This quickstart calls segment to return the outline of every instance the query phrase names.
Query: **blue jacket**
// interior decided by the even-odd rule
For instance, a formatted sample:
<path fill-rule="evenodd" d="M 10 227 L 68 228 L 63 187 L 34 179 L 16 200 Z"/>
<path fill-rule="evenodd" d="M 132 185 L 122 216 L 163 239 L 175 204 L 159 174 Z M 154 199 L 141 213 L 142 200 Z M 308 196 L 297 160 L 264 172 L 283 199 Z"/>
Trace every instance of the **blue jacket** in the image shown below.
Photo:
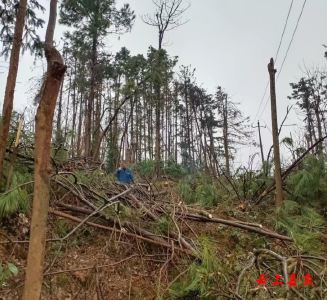
<path fill-rule="evenodd" d="M 118 168 L 116 171 L 116 176 L 118 180 L 119 181 L 125 183 L 129 183 L 134 182 L 134 179 L 133 174 L 131 169 L 127 168 L 125 170 L 121 169 L 119 170 Z"/>

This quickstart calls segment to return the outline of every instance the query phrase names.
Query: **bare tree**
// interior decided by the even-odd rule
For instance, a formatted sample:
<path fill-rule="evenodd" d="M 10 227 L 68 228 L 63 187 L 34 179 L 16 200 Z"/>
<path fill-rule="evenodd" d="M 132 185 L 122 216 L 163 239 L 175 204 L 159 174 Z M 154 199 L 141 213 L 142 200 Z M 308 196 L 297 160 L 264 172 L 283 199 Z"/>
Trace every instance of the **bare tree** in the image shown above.
<path fill-rule="evenodd" d="M 163 39 L 166 32 L 174 29 L 185 24 L 189 20 L 182 21 L 182 14 L 190 7 L 190 3 L 186 7 L 182 7 L 183 0 L 153 0 L 154 5 L 156 6 L 156 10 L 153 16 L 149 15 L 145 15 L 141 17 L 144 23 L 158 28 L 158 50 L 160 51 L 162 48 Z M 161 88 L 160 83 L 156 83 L 155 88 L 156 95 L 157 99 L 156 106 L 156 128 L 155 151 L 155 161 L 154 176 L 159 177 L 161 172 L 160 163 L 161 158 L 160 157 L 160 130 L 161 124 L 160 120 L 161 110 Z M 160 72 L 160 60 L 158 56 L 157 71 Z"/>
<path fill-rule="evenodd" d="M 51 0 L 50 7 L 49 21 L 46 33 L 45 46 L 45 53 L 48 67 L 46 76 L 43 84 L 41 97 L 36 117 L 35 144 L 35 162 L 34 185 L 34 193 L 30 240 L 26 273 L 25 286 L 23 300 L 30 300 L 40 299 L 41 290 L 43 278 L 43 265 L 44 261 L 48 213 L 50 193 L 50 181 L 51 165 L 50 161 L 51 141 L 52 131 L 53 127 L 52 123 L 58 95 L 66 69 L 60 54 L 53 45 L 53 40 L 57 14 L 57 4 L 58 0 Z"/>
<path fill-rule="evenodd" d="M 158 50 L 162 49 L 162 44 L 165 32 L 170 31 L 178 27 L 183 25 L 189 21 L 189 20 L 182 21 L 182 15 L 190 6 L 190 2 L 186 7 L 182 7 L 183 0 L 153 0 L 154 5 L 156 6 L 156 10 L 154 16 L 148 14 L 141 17 L 142 21 L 147 24 L 158 28 L 159 40 L 159 45 Z"/>

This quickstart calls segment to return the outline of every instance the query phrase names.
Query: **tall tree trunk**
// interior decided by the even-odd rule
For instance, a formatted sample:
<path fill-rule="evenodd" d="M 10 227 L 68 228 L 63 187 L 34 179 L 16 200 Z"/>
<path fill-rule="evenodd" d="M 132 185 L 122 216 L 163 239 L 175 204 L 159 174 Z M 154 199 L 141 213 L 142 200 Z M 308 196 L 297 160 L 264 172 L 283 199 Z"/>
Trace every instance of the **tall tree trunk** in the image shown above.
<path fill-rule="evenodd" d="M 227 116 L 228 112 L 227 99 L 227 94 L 225 97 L 225 105 L 223 105 L 223 129 L 224 143 L 224 147 L 226 166 L 226 176 L 228 177 L 232 176 L 230 174 L 230 164 L 228 139 L 228 123 Z"/>
<path fill-rule="evenodd" d="M 160 83 L 157 83 L 155 87 L 156 93 L 156 106 L 155 110 L 156 120 L 155 130 L 156 128 L 155 145 L 155 157 L 154 172 L 153 176 L 157 178 L 160 178 L 161 174 L 161 167 L 160 138 L 160 129 L 161 105 L 161 90 Z M 161 42 L 159 42 L 159 52 L 161 49 Z M 158 64 L 158 68 L 160 71 L 160 60 Z M 160 59 L 159 56 L 158 59 Z"/>
<path fill-rule="evenodd" d="M 310 148 L 313 144 L 313 136 L 311 124 L 312 124 L 311 121 L 311 114 L 310 109 L 308 104 L 306 109 L 307 117 L 307 125 L 308 133 L 308 137 L 310 141 Z M 312 153 L 314 153 L 314 149 L 312 149 Z M 308 100 L 307 100 L 308 102 L 310 101 Z"/>
<path fill-rule="evenodd" d="M 84 112 L 83 111 L 83 94 L 81 91 L 80 97 L 79 118 L 78 128 L 77 139 L 77 156 L 80 156 L 81 154 L 81 148 L 82 150 L 81 144 L 82 126 L 83 116 Z"/>
<path fill-rule="evenodd" d="M 95 89 L 95 80 L 97 53 L 97 33 L 95 32 L 93 36 L 92 45 L 92 49 L 91 70 L 90 91 L 89 98 L 88 96 L 87 102 L 87 106 L 85 122 L 85 138 L 84 136 L 85 142 L 85 156 L 87 157 L 91 157 L 92 135 L 92 118 L 93 108 Z"/>
<path fill-rule="evenodd" d="M 192 156 L 191 155 L 191 146 L 190 129 L 190 121 L 189 110 L 188 95 L 187 86 L 185 81 L 184 84 L 184 91 L 186 110 L 186 120 L 187 126 L 186 130 L 187 142 L 186 144 L 188 145 L 188 158 L 187 163 L 189 164 L 191 161 Z M 184 80 L 186 81 L 186 79 Z"/>
<path fill-rule="evenodd" d="M 68 144 L 67 140 L 68 130 L 68 124 L 69 114 L 70 116 L 69 112 L 70 106 L 69 108 L 70 102 L 70 94 L 71 92 L 72 78 L 70 74 L 69 81 L 68 95 L 67 100 L 66 112 L 65 125 L 65 129 L 64 140 L 63 142 Z"/>
<path fill-rule="evenodd" d="M 56 134 L 56 142 L 58 146 L 62 143 L 62 131 L 61 126 L 62 108 L 62 99 L 63 93 L 64 79 L 63 79 L 60 90 L 60 93 L 58 107 L 57 123 Z"/>
<path fill-rule="evenodd" d="M 315 114 L 317 122 L 318 132 L 318 139 L 321 140 L 323 138 L 322 133 L 322 128 L 320 115 L 319 110 L 319 102 L 318 102 L 315 107 Z M 319 143 L 318 147 L 318 154 L 321 155 L 323 151 L 323 143 Z"/>
<path fill-rule="evenodd" d="M 25 22 L 25 18 L 27 5 L 27 0 L 22 0 L 19 2 L 17 16 L 15 27 L 13 44 L 11 52 L 9 70 L 7 80 L 4 100 L 2 114 L 2 119 L 0 125 L 0 184 L 1 184 L 3 172 L 3 167 L 6 150 L 6 145 L 9 133 L 10 123 L 13 108 L 14 92 L 16 84 L 18 69 L 20 52 L 22 41 L 23 31 Z"/>
<path fill-rule="evenodd" d="M 73 93 L 73 119 L 72 124 L 71 143 L 71 156 L 74 157 L 75 155 L 75 149 L 74 144 L 76 120 L 77 108 L 78 103 L 76 95 L 76 88 L 77 66 L 77 60 L 75 56 L 75 63 L 74 70 L 75 76 L 74 80 Z"/>
<path fill-rule="evenodd" d="M 274 68 L 274 61 L 272 57 L 268 66 L 268 70 L 270 77 L 270 81 L 271 103 L 271 108 L 272 130 L 273 139 L 274 155 L 275 171 L 276 193 L 276 206 L 280 206 L 283 204 L 282 191 L 283 193 L 282 187 L 281 166 L 280 162 L 279 139 L 278 131 L 277 114 L 276 96 L 275 83 L 275 75 L 276 71 Z"/>
<path fill-rule="evenodd" d="M 45 251 L 47 225 L 47 221 L 50 193 L 50 176 L 51 170 L 50 155 L 53 118 L 59 91 L 66 69 L 60 54 L 53 45 L 53 39 L 56 21 L 57 11 L 57 0 L 51 0 L 50 9 L 49 21 L 46 33 L 45 52 L 48 68 L 43 87 L 42 94 L 36 117 L 35 146 L 35 158 L 34 189 L 33 208 L 32 215 L 30 239 L 27 264 L 23 300 L 35 300 L 40 299 L 41 290 L 43 278 L 43 267 Z"/>
<path fill-rule="evenodd" d="M 96 99 L 95 111 L 94 120 L 94 124 L 93 128 L 96 128 L 93 132 L 93 141 L 92 145 L 93 149 L 92 152 L 93 156 L 93 160 L 98 161 L 100 160 L 100 152 L 101 142 L 98 150 L 97 148 L 99 144 L 100 137 L 101 123 L 101 106 L 102 108 L 101 99 L 101 91 L 102 83 L 100 83 L 97 88 L 97 91 L 95 99 Z"/>

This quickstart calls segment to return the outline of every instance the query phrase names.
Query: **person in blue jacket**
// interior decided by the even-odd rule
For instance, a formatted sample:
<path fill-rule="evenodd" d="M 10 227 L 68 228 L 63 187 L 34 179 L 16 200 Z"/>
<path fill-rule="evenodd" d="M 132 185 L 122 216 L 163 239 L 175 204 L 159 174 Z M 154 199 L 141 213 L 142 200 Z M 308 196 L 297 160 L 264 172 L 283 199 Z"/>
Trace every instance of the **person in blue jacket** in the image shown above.
<path fill-rule="evenodd" d="M 121 167 L 116 170 L 116 176 L 119 182 L 130 184 L 130 183 L 134 183 L 134 179 L 133 174 L 131 169 L 126 167 L 126 161 L 122 161 L 121 163 Z"/>

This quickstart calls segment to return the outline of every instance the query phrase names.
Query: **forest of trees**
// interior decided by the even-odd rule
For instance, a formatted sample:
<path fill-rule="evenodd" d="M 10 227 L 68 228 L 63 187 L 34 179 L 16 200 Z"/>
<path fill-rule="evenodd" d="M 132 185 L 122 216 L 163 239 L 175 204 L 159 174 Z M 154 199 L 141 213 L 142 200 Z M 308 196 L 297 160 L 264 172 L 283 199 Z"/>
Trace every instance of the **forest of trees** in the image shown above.
<path fill-rule="evenodd" d="M 47 10 L 36 0 L 0 0 L 0 26 L 1 54 L 9 63 L 0 127 L 0 222 L 4 228 L 15 228 L 11 221 L 26 214 L 29 224 L 24 271 L 23 291 L 18 296 L 25 300 L 40 299 L 51 267 L 64 268 L 57 262 L 71 249 L 64 242 L 77 231 L 86 239 L 80 227 L 87 224 L 96 228 L 127 234 L 125 242 L 136 247 L 128 238 L 135 238 L 164 248 L 171 257 L 157 270 L 156 299 L 179 299 L 180 293 L 197 295 L 203 299 L 260 299 L 240 297 L 240 293 L 269 297 L 273 293 L 253 291 L 241 286 L 242 277 L 255 263 L 260 276 L 259 255 L 271 255 L 283 264 L 283 276 L 287 276 L 287 256 L 290 270 L 296 270 L 297 263 L 289 260 L 296 255 L 310 255 L 307 243 L 316 243 L 320 261 L 326 262 L 321 233 L 326 231 L 325 218 L 327 111 L 327 71 L 323 66 L 301 70 L 300 80 L 290 83 L 289 103 L 292 107 L 287 110 L 285 118 L 277 121 L 274 59 L 269 64 L 272 125 L 273 144 L 268 154 L 263 153 L 261 138 L 255 143 L 256 128 L 240 106 L 218 82 L 213 94 L 196 81 L 196 68 L 191 65 L 180 65 L 178 57 L 171 55 L 164 42 L 171 30 L 187 25 L 190 20 L 184 16 L 192 4 L 184 0 L 152 0 L 153 14 L 139 16 L 142 22 L 156 29 L 157 45 L 145 45 L 147 55 L 133 55 L 125 46 L 113 54 L 109 49 L 108 38 L 120 36 L 131 31 L 137 18 L 132 3 L 119 6 L 115 0 L 51 0 Z M 237 244 L 250 252 L 251 262 L 248 266 L 243 262 L 232 270 L 239 278 L 222 293 L 215 285 L 212 278 L 223 284 L 222 271 L 231 276 L 226 266 L 212 257 L 222 254 L 210 248 L 208 240 L 204 239 L 186 221 L 218 223 L 247 231 L 245 238 L 236 230 L 221 237 L 231 239 L 237 255 L 241 258 Z M 21 111 L 14 110 L 17 75 L 22 66 L 21 59 L 27 51 L 38 60 L 46 61 L 46 67 L 41 77 L 33 80 L 30 89 L 33 99 L 28 108 Z M 139 182 L 131 187 L 120 185 L 112 178 L 123 159 L 135 173 Z M 251 164 L 242 167 L 235 163 L 239 147 L 254 146 L 252 158 L 261 156 L 260 168 L 253 170 Z M 282 138 L 278 137 L 293 106 L 302 124 L 301 132 Z M 2 259 L 0 250 L 0 299 L 15 299 L 1 296 L 2 284 L 19 271 L 9 258 Z M 190 262 L 187 273 L 170 264 L 175 258 L 175 252 L 199 260 Z M 318 288 L 312 298 L 306 290 L 299 292 L 292 290 L 300 299 L 327 299 L 326 291 Z M 71 230 L 61 227 L 53 220 L 54 216 L 80 223 Z M 0 234 L 6 241 L 0 241 L 0 246 L 15 243 L 14 229 Z M 53 39 L 58 23 L 66 28 L 60 44 Z M 87 283 L 83 285 L 86 299 L 110 299 L 100 295 L 101 289 L 97 277 L 95 291 L 98 298 L 86 298 Z M 263 236 L 258 242 L 262 249 L 249 249 L 254 233 Z M 319 268 L 310 275 L 324 274 L 325 267 L 310 262 L 312 268 Z M 280 168 L 279 145 L 284 145 L 287 152 Z M 212 207 L 220 208 L 225 219 L 212 216 Z M 47 27 L 44 41 L 38 32 L 46 23 Z M 180 284 L 177 279 L 184 274 L 190 277 Z M 49 20 L 39 18 L 41 12 L 48 12 Z M 122 207 L 109 210 L 109 206 L 122 202 Z M 133 284 L 129 285 L 129 299 L 144 299 L 130 296 Z M 60 245 L 49 249 L 49 240 Z M 147 249 L 149 256 L 162 255 Z M 77 218 L 80 214 L 88 215 L 85 219 Z M 276 245 L 266 240 L 277 239 Z M 263 263 L 266 272 L 272 269 Z M 133 208 L 135 215 L 127 214 Z M 99 217 L 104 223 L 95 223 Z M 276 203 L 280 210 L 273 210 Z M 81 299 L 78 292 L 74 299 Z M 120 220 L 120 208 L 124 215 Z"/>

